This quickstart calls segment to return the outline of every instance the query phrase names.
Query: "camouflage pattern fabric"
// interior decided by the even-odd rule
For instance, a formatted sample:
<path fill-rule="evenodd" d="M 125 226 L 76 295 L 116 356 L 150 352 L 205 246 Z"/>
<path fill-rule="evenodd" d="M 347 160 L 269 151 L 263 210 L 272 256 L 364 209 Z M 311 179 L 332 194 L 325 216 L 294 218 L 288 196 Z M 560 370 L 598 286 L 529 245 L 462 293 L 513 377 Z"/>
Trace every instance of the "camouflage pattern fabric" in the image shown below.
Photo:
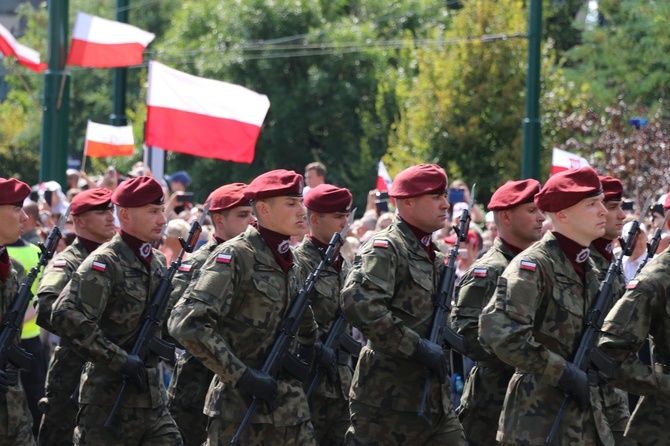
<path fill-rule="evenodd" d="M 135 341 L 143 315 L 165 272 L 165 257 L 155 249 L 149 272 L 118 234 L 84 260 L 60 295 L 54 305 L 51 324 L 64 341 L 70 345 L 74 351 L 87 360 L 81 376 L 79 399 L 80 405 L 106 406 L 107 414 L 119 395 L 123 380 L 120 372 Z M 146 408 L 166 410 L 167 396 L 157 366 L 158 358 L 152 354 L 147 362 L 148 391 L 141 393 L 135 385 L 128 385 L 121 407 L 132 408 Z M 78 426 L 86 425 L 89 429 L 99 420 L 92 411 L 80 412 L 78 418 Z M 153 436 L 155 426 L 142 423 L 142 432 L 133 435 Z M 86 418 L 89 413 L 94 415 L 91 419 Z"/>
<path fill-rule="evenodd" d="M 43 414 L 38 437 L 39 443 L 43 445 L 64 446 L 72 444 L 72 438 L 78 407 L 77 401 L 71 401 L 71 396 L 79 384 L 82 368 L 86 361 L 72 350 L 65 342 L 61 342 L 54 351 L 49 367 L 46 380 L 45 397 L 39 402 Z M 55 257 L 46 267 L 37 292 L 37 323 L 46 330 L 55 332 L 50 323 L 53 304 L 74 273 L 89 253 L 79 239 L 75 239 L 72 245 Z"/>
<path fill-rule="evenodd" d="M 0 444 L 16 446 L 36 446 L 32 431 L 32 416 L 29 411 L 25 394 L 19 378 L 16 386 L 10 386 L 6 394 L 0 398 Z M 21 263 L 10 258 L 11 266 L 7 279 L 4 283 L 0 282 L 0 320 L 6 314 L 17 296 L 21 284 L 25 279 L 25 270 Z M 8 363 L 7 370 L 17 370 L 12 365 Z M 19 338 L 18 333 L 14 344 L 19 345 Z"/>
<path fill-rule="evenodd" d="M 614 379 L 615 385 L 625 390 L 642 396 L 630 419 L 625 435 L 643 445 L 670 445 L 668 434 L 668 411 L 670 407 L 670 361 L 670 279 L 668 272 L 670 265 L 670 251 L 665 250 L 644 267 L 639 275 L 629 283 L 623 297 L 619 299 L 605 319 L 599 345 L 602 350 L 620 364 Z M 653 368 L 642 363 L 636 353 L 649 335 L 654 341 L 654 356 L 657 364 Z"/>
<path fill-rule="evenodd" d="M 452 309 L 450 320 L 451 327 L 465 338 L 466 356 L 478 363 L 471 371 L 465 383 L 458 414 L 469 443 L 474 446 L 497 445 L 496 434 L 508 384 L 514 372 L 514 368 L 499 360 L 495 355 L 483 348 L 478 339 L 480 314 L 494 293 L 498 278 L 516 254 L 499 238 L 495 238 L 493 245 L 483 257 L 474 262 L 461 278 L 455 293 L 455 304 Z"/>
<path fill-rule="evenodd" d="M 484 309 L 480 318 L 480 339 L 487 348 L 491 348 L 501 360 L 517 368 L 509 384 L 497 435 L 498 442 L 537 445 L 544 445 L 565 394 L 557 386 L 568 359 L 572 358 L 581 338 L 584 318 L 597 297 L 599 282 L 593 261 L 588 258 L 585 264 L 585 282 L 581 280 L 553 234 L 549 231 L 542 239 L 514 258 L 498 280 L 495 294 Z M 555 440 L 559 445 L 579 445 L 614 444 L 612 434 L 604 415 L 600 388 L 596 385 L 590 392 L 591 407 L 584 411 L 572 400 L 568 405 L 568 409 Z"/>
<path fill-rule="evenodd" d="M 430 259 L 406 223 L 397 216 L 391 225 L 371 238 L 360 248 L 352 266 L 341 294 L 341 306 L 350 324 L 360 330 L 368 339 L 367 345 L 362 349 L 350 389 L 350 411 L 353 422 L 347 434 L 347 444 L 364 444 L 370 437 L 362 428 L 373 421 L 365 419 L 366 413 L 356 413 L 356 403 L 399 413 L 395 416 L 378 420 L 381 429 L 389 438 L 398 431 L 397 418 L 406 417 L 406 423 L 402 429 L 414 432 L 425 431 L 421 438 L 430 438 L 434 435 L 441 435 L 435 428 L 427 429 L 417 415 L 426 378 L 426 369 L 411 358 L 418 340 L 429 336 L 434 316 L 433 299 L 443 267 L 444 256 L 437 251 L 434 262 Z M 444 430 L 462 432 L 462 428 L 455 415 L 448 382 L 443 385 L 433 378 L 425 409 L 428 416 L 444 417 L 450 423 Z M 413 438 L 404 438 L 405 444 L 417 444 Z"/>
<path fill-rule="evenodd" d="M 171 414 L 184 436 L 186 446 L 199 446 L 206 441 L 208 417 L 203 413 L 203 409 L 207 392 L 214 373 L 187 352 L 179 357 L 167 392 L 168 398 L 168 407 Z M 214 240 L 210 240 L 184 261 L 172 281 L 173 287 L 168 308 L 172 308 L 184 294 L 192 278 L 219 244 Z"/>
<path fill-rule="evenodd" d="M 242 436 L 240 443 L 246 446 L 312 446 L 317 444 L 314 435 L 314 430 L 310 421 L 306 421 L 294 426 L 276 426 L 264 424 L 249 424 L 244 436 Z M 230 446 L 230 440 L 236 432 L 240 423 L 232 423 L 217 418 L 215 419 L 210 419 L 207 442 L 202 446 Z"/>
<path fill-rule="evenodd" d="M 344 445 L 344 435 L 349 425 L 349 414 L 348 393 L 351 383 L 353 371 L 350 365 L 350 357 L 343 349 L 336 352 L 339 360 L 337 381 L 331 382 L 324 373 L 312 396 L 311 407 L 312 421 L 316 434 L 317 442 L 321 445 Z M 329 266 L 325 268 L 315 285 L 311 305 L 318 328 L 320 341 L 325 342 L 339 309 L 339 295 L 348 270 L 344 259 L 340 258 L 342 267 L 339 273 L 333 268 Z M 306 267 L 307 272 L 315 271 L 323 255 L 318 249 L 306 236 L 303 241 L 294 251 L 294 255 L 298 257 Z M 312 381 L 313 372 L 305 382 L 305 391 Z M 350 332 L 351 328 L 347 327 L 346 332 Z"/>
<path fill-rule="evenodd" d="M 173 310 L 168 322 L 169 333 L 216 375 L 210 386 L 204 409 L 205 415 L 228 422 L 240 422 L 251 402 L 251 395 L 235 387 L 248 366 L 260 370 L 274 343 L 282 319 L 291 306 L 301 287 L 301 266 L 297 263 L 285 274 L 257 229 L 249 227 L 243 234 L 218 246 L 203 266 Z M 309 409 L 300 381 L 282 374 L 278 379 L 277 409 L 270 411 L 267 404 L 260 404 L 252 420 L 252 424 L 260 424 L 266 428 L 296 426 L 310 420 Z M 300 324 L 297 341 L 307 346 L 315 345 L 317 332 L 312 310 L 308 308 Z M 217 437 L 219 442 L 230 442 L 231 435 L 224 438 Z"/>

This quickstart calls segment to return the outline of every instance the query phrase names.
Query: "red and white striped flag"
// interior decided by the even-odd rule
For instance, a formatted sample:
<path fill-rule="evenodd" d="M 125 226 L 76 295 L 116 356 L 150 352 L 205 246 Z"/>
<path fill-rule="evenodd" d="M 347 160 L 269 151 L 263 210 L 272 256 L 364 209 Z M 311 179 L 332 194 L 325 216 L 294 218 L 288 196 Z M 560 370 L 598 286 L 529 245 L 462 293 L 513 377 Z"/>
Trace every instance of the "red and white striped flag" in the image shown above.
<path fill-rule="evenodd" d="M 389 191 L 392 183 L 392 180 L 383 162 L 380 159 L 378 166 L 378 172 L 376 188 L 379 191 Z"/>
<path fill-rule="evenodd" d="M 166 150 L 179 152 L 207 158 L 213 158 L 242 163 L 250 163 L 254 160 L 255 146 L 264 120 L 270 106 L 268 97 L 241 86 L 194 76 L 168 67 L 153 60 L 149 65 L 149 81 L 147 101 L 147 116 L 145 144 Z"/>
<path fill-rule="evenodd" d="M 120 156 L 132 156 L 134 148 L 134 138 L 131 126 L 113 126 L 95 123 L 89 120 L 87 126 L 84 156 L 95 157 Z"/>
<path fill-rule="evenodd" d="M 23 65 L 33 71 L 39 73 L 43 71 L 47 68 L 47 63 L 40 63 L 40 56 L 38 52 L 17 42 L 13 35 L 2 25 L 0 23 L 0 52 L 7 57 L 16 57 L 19 64 Z"/>
<path fill-rule="evenodd" d="M 574 169 L 578 169 L 585 166 L 590 166 L 589 162 L 585 158 L 557 148 L 553 148 L 552 155 L 552 163 L 551 176 L 562 171 Z"/>
<path fill-rule="evenodd" d="M 142 52 L 154 38 L 154 34 L 124 23 L 109 20 L 79 12 L 76 17 L 71 45 L 66 64 L 72 66 L 77 66 L 101 68 L 125 67 L 142 64 Z"/>

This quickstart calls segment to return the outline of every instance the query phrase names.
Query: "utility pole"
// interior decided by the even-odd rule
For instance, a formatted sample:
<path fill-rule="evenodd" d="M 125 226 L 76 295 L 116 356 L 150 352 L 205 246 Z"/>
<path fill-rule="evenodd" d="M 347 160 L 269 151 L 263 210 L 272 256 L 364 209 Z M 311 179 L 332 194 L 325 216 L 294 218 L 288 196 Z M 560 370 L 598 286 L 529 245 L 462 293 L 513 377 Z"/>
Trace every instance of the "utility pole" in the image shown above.
<path fill-rule="evenodd" d="M 541 147 L 540 143 L 541 129 L 539 114 L 541 55 L 542 21 L 542 0 L 530 0 L 528 48 L 528 66 L 526 92 L 526 116 L 523 122 L 523 151 L 521 173 L 523 179 L 532 178 L 540 180 L 540 163 L 539 163 Z"/>
<path fill-rule="evenodd" d="M 68 17 L 68 0 L 49 0 L 48 5 L 49 18 L 48 25 L 48 68 L 44 76 L 44 90 L 42 130 L 40 148 L 40 181 L 56 180 L 66 190 L 66 174 L 68 150 L 69 112 L 70 105 L 69 94 L 69 76 L 64 69 L 67 55 Z"/>
<path fill-rule="evenodd" d="M 114 75 L 113 102 L 113 112 L 109 118 L 110 124 L 116 126 L 125 126 L 128 122 L 126 114 L 125 116 L 126 102 L 127 78 L 127 68 L 114 68 Z M 123 23 L 128 23 L 128 0 L 117 0 L 116 5 L 116 21 Z"/>

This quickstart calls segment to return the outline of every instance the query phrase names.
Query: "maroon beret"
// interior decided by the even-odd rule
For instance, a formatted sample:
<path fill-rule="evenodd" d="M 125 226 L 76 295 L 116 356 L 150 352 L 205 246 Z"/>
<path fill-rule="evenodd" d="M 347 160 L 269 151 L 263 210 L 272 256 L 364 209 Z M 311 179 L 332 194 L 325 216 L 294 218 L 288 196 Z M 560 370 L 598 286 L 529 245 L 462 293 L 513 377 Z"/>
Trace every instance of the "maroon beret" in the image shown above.
<path fill-rule="evenodd" d="M 0 205 L 12 205 L 17 204 L 22 206 L 25 198 L 29 196 L 31 192 L 31 189 L 29 185 L 14 178 L 6 179 L 0 177 Z"/>
<path fill-rule="evenodd" d="M 602 186 L 603 192 L 605 197 L 605 201 L 622 201 L 623 197 L 623 187 L 622 183 L 619 179 L 613 178 L 609 176 L 599 176 Z"/>
<path fill-rule="evenodd" d="M 410 198 L 424 195 L 445 193 L 447 190 L 448 181 L 446 173 L 441 167 L 433 164 L 420 164 L 408 168 L 396 175 L 389 191 L 389 196 L 396 198 Z"/>
<path fill-rule="evenodd" d="M 245 198 L 248 200 L 259 200 L 282 196 L 291 196 L 302 197 L 302 193 L 304 184 L 302 175 L 298 174 L 294 171 L 290 171 L 282 169 L 278 169 L 270 171 L 258 176 L 250 183 L 245 192 Z"/>
<path fill-rule="evenodd" d="M 305 197 L 304 202 L 305 207 L 311 211 L 321 213 L 333 213 L 337 212 L 346 213 L 350 212 L 353 201 L 353 197 L 349 190 L 345 188 L 341 188 L 328 184 L 321 184 L 309 190 Z"/>
<path fill-rule="evenodd" d="M 112 196 L 112 192 L 105 188 L 96 188 L 94 189 L 90 189 L 77 194 L 72 200 L 71 203 L 70 214 L 74 216 L 79 215 L 92 210 L 105 210 L 113 208 L 111 200 Z"/>
<path fill-rule="evenodd" d="M 497 189 L 492 196 L 487 208 L 492 211 L 497 211 L 506 210 L 520 205 L 533 202 L 535 196 L 541 189 L 539 181 L 531 179 L 516 181 L 509 181 Z"/>
<path fill-rule="evenodd" d="M 539 209 L 546 212 L 557 212 L 568 208 L 578 203 L 585 198 L 596 196 L 602 194 L 602 187 L 597 172 L 592 168 L 587 166 L 579 169 L 575 169 L 563 171 L 551 176 L 547 181 L 542 189 L 535 197 L 535 202 Z"/>
<path fill-rule="evenodd" d="M 249 201 L 244 195 L 247 185 L 243 183 L 232 183 L 220 187 L 211 193 L 207 199 L 210 204 L 209 212 L 215 212 L 229 209 L 240 206 L 246 206 L 250 205 Z"/>
<path fill-rule="evenodd" d="M 159 182 L 153 178 L 148 176 L 142 176 L 125 180 L 115 190 L 112 195 L 112 202 L 117 206 L 133 208 L 134 207 L 141 207 L 150 204 L 162 205 L 164 202 L 164 192 Z"/>

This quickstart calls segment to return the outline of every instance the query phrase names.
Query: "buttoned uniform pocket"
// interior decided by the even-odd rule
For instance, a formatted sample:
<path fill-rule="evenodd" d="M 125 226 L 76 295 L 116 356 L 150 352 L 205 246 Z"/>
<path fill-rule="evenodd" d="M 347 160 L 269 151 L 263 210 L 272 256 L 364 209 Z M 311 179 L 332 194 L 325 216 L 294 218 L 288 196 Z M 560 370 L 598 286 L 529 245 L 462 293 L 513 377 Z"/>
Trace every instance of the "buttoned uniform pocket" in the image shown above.
<path fill-rule="evenodd" d="M 391 305 L 394 309 L 411 317 L 414 320 L 407 320 L 412 325 L 428 320 L 433 314 L 434 310 L 433 266 L 420 258 L 414 258 L 410 255 L 408 266 L 409 273 L 406 282 L 398 286 L 402 289 L 394 294 Z"/>
<path fill-rule="evenodd" d="M 548 348 L 559 353 L 566 358 L 570 358 L 579 343 L 584 326 L 585 309 L 582 294 L 584 290 L 568 277 L 556 275 L 554 286 L 550 293 L 544 317 L 539 326 L 539 333 L 553 345 L 547 345 Z"/>
<path fill-rule="evenodd" d="M 261 330 L 268 328 L 281 310 L 281 287 L 285 287 L 285 285 L 264 274 L 253 273 L 251 277 L 252 288 L 244 295 L 242 300 L 233 315 L 233 318 L 241 322 L 245 325 Z"/>
<path fill-rule="evenodd" d="M 142 281 L 143 277 L 135 274 L 129 274 L 127 271 L 124 275 L 124 282 L 110 298 L 107 315 L 110 320 L 120 325 L 132 328 L 137 326 L 144 311 L 147 305 L 149 297 L 147 295 L 148 291 Z"/>

